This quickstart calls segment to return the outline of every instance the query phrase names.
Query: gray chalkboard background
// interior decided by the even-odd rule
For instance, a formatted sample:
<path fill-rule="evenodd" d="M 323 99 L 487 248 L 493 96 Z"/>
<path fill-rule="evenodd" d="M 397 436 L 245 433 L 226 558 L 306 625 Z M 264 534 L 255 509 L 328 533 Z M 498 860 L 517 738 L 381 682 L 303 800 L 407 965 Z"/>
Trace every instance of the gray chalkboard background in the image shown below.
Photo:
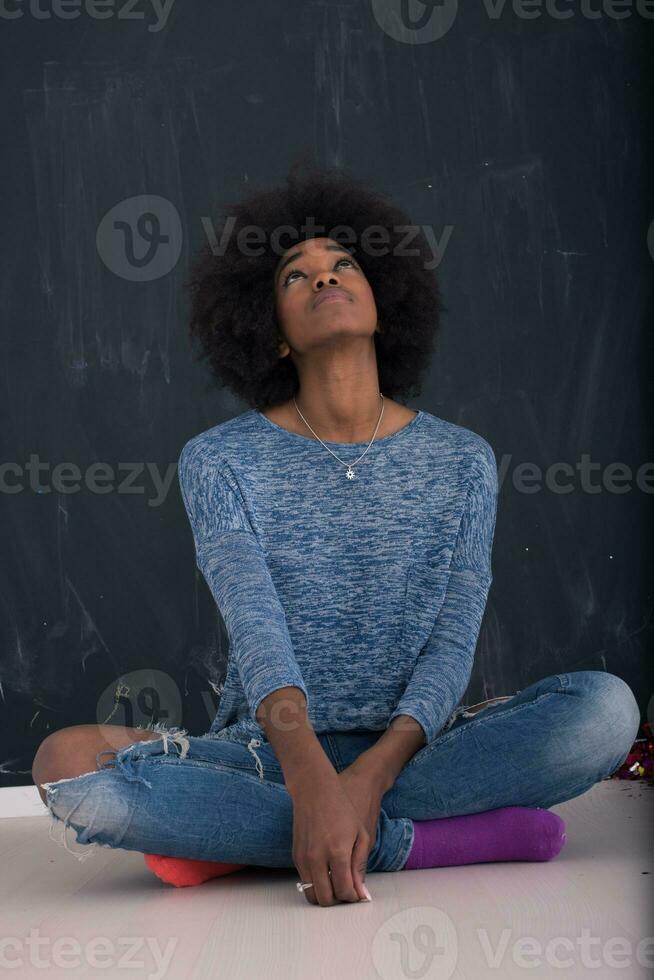
<path fill-rule="evenodd" d="M 41 2 L 5 4 L 0 18 L 2 81 L 2 443 L 0 638 L 1 786 L 29 783 L 34 750 L 47 734 L 65 726 L 104 720 L 143 725 L 151 716 L 202 734 L 211 724 L 224 671 L 228 640 L 210 593 L 195 567 L 192 540 L 177 483 L 177 456 L 187 438 L 250 407 L 211 386 L 187 339 L 188 294 L 183 288 L 191 258 L 225 205 L 247 188 L 279 183 L 303 148 L 327 165 L 343 166 L 391 196 L 421 224 L 431 226 L 442 250 L 439 271 L 448 312 L 422 395 L 410 403 L 480 432 L 496 450 L 500 484 L 493 581 L 467 701 L 516 691 L 546 674 L 577 669 L 610 670 L 626 680 L 650 718 L 652 579 L 651 289 L 654 250 L 650 81 L 647 74 L 654 24 L 637 5 L 558 3 L 565 17 L 529 3 L 447 3 L 272 0 L 178 0 L 168 4 Z M 143 198 L 161 224 L 138 226 Z M 553 464 L 568 464 L 554 476 L 568 493 L 546 483 Z"/>

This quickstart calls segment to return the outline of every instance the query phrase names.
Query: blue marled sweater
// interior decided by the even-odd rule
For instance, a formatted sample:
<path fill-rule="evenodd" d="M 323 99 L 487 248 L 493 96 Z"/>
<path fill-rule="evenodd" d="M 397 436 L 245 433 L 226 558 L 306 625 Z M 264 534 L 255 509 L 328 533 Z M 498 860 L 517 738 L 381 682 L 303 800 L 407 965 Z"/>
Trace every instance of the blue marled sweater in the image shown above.
<path fill-rule="evenodd" d="M 299 686 L 307 698 L 309 719 L 315 731 L 384 730 L 397 715 L 408 714 L 421 724 L 428 743 L 435 738 L 467 689 L 480 627 L 492 578 L 491 561 L 497 502 L 497 470 L 493 449 L 479 434 L 421 410 L 401 431 L 375 440 L 348 480 L 345 467 L 312 436 L 292 433 L 252 409 L 191 438 L 180 452 L 178 476 L 195 543 L 196 560 L 223 617 L 230 642 L 227 673 L 218 711 L 210 730 L 220 738 L 266 737 L 255 716 L 259 703 L 275 689 Z M 346 463 L 355 462 L 369 443 L 325 443 Z"/>

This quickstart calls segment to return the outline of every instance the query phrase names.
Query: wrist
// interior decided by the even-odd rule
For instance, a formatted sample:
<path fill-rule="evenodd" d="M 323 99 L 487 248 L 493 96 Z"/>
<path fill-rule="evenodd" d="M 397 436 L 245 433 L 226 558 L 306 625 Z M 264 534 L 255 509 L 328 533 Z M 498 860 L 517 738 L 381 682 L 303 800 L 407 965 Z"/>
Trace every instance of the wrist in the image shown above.
<path fill-rule="evenodd" d="M 313 741 L 303 746 L 302 755 L 292 761 L 288 760 L 282 764 L 285 785 L 290 795 L 294 797 L 306 791 L 313 792 L 318 783 L 336 776 L 336 771 L 317 738 Z"/>
<path fill-rule="evenodd" d="M 350 767 L 369 782 L 373 790 L 382 796 L 391 789 L 399 773 L 395 770 L 391 761 L 373 746 L 359 755 Z"/>

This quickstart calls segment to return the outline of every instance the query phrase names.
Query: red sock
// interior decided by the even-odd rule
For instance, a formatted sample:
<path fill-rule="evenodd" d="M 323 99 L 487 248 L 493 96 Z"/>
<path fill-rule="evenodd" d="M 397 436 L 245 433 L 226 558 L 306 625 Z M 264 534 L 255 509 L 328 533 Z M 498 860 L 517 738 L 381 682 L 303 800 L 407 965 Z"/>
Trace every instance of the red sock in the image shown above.
<path fill-rule="evenodd" d="M 247 865 L 188 859 L 152 854 L 144 854 L 145 865 L 160 879 L 177 887 L 184 887 L 198 885 L 212 878 L 228 874 L 247 867 Z"/>

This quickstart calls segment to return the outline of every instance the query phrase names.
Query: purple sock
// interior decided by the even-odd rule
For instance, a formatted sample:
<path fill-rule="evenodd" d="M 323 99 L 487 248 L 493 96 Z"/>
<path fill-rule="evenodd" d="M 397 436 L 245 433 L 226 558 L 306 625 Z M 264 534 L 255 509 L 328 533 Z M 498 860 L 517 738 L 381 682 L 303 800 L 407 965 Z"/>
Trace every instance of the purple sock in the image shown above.
<path fill-rule="evenodd" d="M 559 853 L 565 842 L 565 824 L 561 817 L 549 810 L 535 807 L 510 806 L 478 813 L 423 821 L 413 821 L 415 834 L 413 846 L 403 867 L 408 870 L 489 862 L 514 861 L 549 861 Z"/>

